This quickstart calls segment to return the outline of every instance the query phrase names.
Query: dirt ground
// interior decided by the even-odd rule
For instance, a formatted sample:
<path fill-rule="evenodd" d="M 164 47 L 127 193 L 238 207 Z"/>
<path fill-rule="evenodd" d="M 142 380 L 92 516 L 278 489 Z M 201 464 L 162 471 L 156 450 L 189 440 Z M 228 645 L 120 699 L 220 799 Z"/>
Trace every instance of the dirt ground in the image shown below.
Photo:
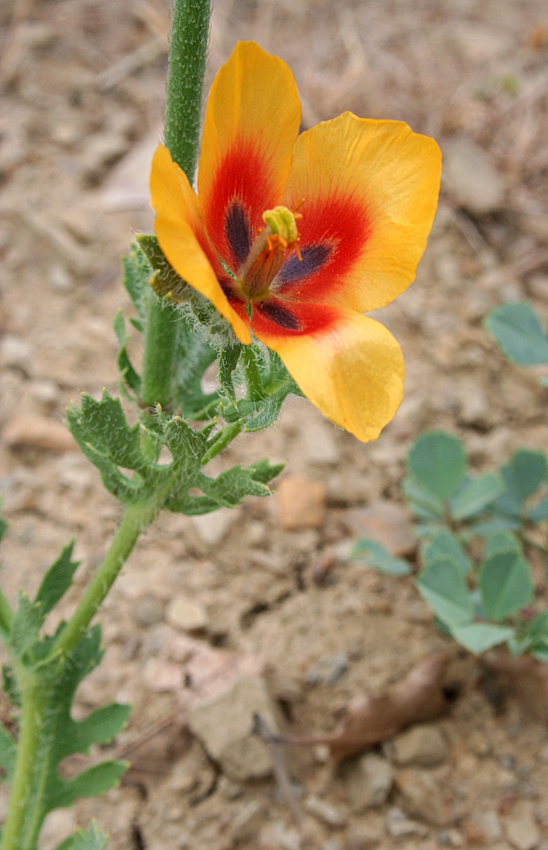
<path fill-rule="evenodd" d="M 379 576 L 348 557 L 353 539 L 389 500 L 401 504 L 400 485 L 410 441 L 425 427 L 444 427 L 464 438 L 475 470 L 502 463 L 517 446 L 547 447 L 546 394 L 531 372 L 508 366 L 482 326 L 483 317 L 498 303 L 527 297 L 544 318 L 548 312 L 548 13 L 544 0 L 343 0 L 219 0 L 213 12 L 208 82 L 238 40 L 252 38 L 290 62 L 301 92 L 305 128 L 348 109 L 362 116 L 402 119 L 438 139 L 444 152 L 446 173 L 438 217 L 414 286 L 378 316 L 401 342 L 408 371 L 402 408 L 377 442 L 364 446 L 326 421 L 303 399 L 290 399 L 278 424 L 260 436 L 241 436 L 223 464 L 269 457 L 288 461 L 284 477 L 297 476 L 328 505 L 303 528 L 290 529 L 278 496 L 198 520 L 163 514 L 141 540 L 102 611 L 106 661 L 81 687 L 77 705 L 82 714 L 113 699 L 135 705 L 129 726 L 106 752 L 129 758 L 134 765 L 120 789 L 48 818 L 40 850 L 51 850 L 76 826 L 94 818 L 111 833 L 111 850 L 228 850 L 232 847 L 266 850 L 364 850 L 369 847 L 433 850 L 438 847 L 548 848 L 548 733 L 512 699 L 500 704 L 482 685 L 473 662 L 464 658 L 465 684 L 449 715 L 435 724 L 444 744 L 435 766 L 393 764 L 391 754 L 380 755 L 397 779 L 380 804 L 359 812 L 352 803 L 346 771 L 332 771 L 323 747 L 297 749 L 289 758 L 304 835 L 272 776 L 243 782 L 226 775 L 186 727 L 189 706 L 241 669 L 262 671 L 292 733 L 329 732 L 358 693 L 378 693 L 427 655 L 446 647 L 410 580 Z M 83 588 L 109 545 L 121 508 L 102 488 L 98 474 L 56 428 L 36 434 L 36 421 L 61 423 L 65 407 L 85 390 L 97 397 L 103 386 L 117 392 L 116 344 L 111 322 L 118 309 L 132 312 L 121 282 L 120 259 L 134 230 L 151 230 L 147 185 L 151 153 L 161 136 L 169 9 L 165 0 L 4 0 L 0 6 L 0 287 L 0 487 L 10 528 L 3 545 L 2 587 L 11 599 L 20 585 L 30 592 L 71 535 L 76 537 L 77 587 Z M 190 639 L 172 603 L 190 597 L 199 623 Z M 318 566 L 331 564 L 326 581 L 317 582 Z M 211 676 L 201 678 L 200 651 Z"/>

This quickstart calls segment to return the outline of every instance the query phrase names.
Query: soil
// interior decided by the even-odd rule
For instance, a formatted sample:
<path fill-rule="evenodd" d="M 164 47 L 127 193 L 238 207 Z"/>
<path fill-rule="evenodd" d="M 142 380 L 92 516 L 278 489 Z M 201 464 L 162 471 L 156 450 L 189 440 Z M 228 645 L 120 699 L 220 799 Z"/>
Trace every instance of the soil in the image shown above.
<path fill-rule="evenodd" d="M 520 370 L 506 363 L 481 323 L 492 306 L 527 297 L 544 319 L 548 312 L 548 13 L 543 0 L 361 2 L 220 0 L 213 12 L 208 84 L 238 39 L 252 38 L 290 62 L 302 96 L 305 128 L 347 109 L 359 115 L 407 120 L 414 129 L 435 136 L 448 158 L 456 138 L 477 142 L 492 169 L 489 185 L 463 198 L 467 166 L 452 186 L 445 183 L 433 233 L 413 287 L 377 316 L 400 341 L 407 361 L 406 395 L 400 411 L 375 444 L 363 445 L 325 420 L 303 399 L 290 399 L 278 423 L 264 434 L 239 438 L 221 463 L 247 462 L 266 456 L 288 462 L 284 477 L 299 475 L 326 504 L 303 528 L 290 528 L 276 496 L 198 521 L 163 514 L 141 540 L 101 612 L 106 658 L 80 689 L 76 706 L 81 715 L 114 699 L 134 704 L 129 726 L 106 752 L 130 758 L 134 765 L 120 788 L 49 817 L 39 848 L 51 850 L 76 826 L 94 818 L 111 833 L 111 850 L 320 848 L 324 850 L 357 850 L 368 847 L 438 848 L 443 846 L 548 847 L 548 738 L 546 727 L 510 699 L 501 704 L 481 682 L 474 659 L 461 657 L 464 684 L 450 714 L 437 723 L 448 746 L 440 766 L 419 771 L 444 805 L 440 823 L 409 810 L 403 775 L 384 804 L 357 814 L 350 810 L 344 772 L 332 770 L 321 747 L 298 749 L 289 759 L 305 833 L 300 839 L 291 810 L 272 777 L 248 783 L 228 779 L 187 729 L 188 706 L 201 690 L 185 667 L 168 603 L 182 593 L 204 607 L 207 625 L 195 639 L 216 651 L 256 655 L 292 734 L 333 730 L 355 695 L 381 692 L 428 654 L 452 647 L 438 634 L 410 579 L 381 577 L 348 556 L 369 507 L 376 516 L 386 499 L 398 505 L 406 455 L 413 438 L 424 428 L 445 428 L 463 437 L 476 471 L 500 464 L 519 446 L 547 448 L 546 395 L 533 370 Z M 61 424 L 65 407 L 83 391 L 98 397 L 103 387 L 117 393 L 116 344 L 111 322 L 119 308 L 132 315 L 121 281 L 120 262 L 133 230 L 151 230 L 147 191 L 150 156 L 161 136 L 169 8 L 163 0 L 5 0 L 0 9 L 2 100 L 0 116 L 0 429 L 0 484 L 10 528 L 3 544 L 2 588 L 14 600 L 18 587 L 33 592 L 45 570 L 72 536 L 76 537 L 76 590 L 82 590 L 108 546 L 121 511 L 117 502 L 103 491 L 98 475 L 55 428 L 46 441 L 19 437 L 38 417 Z M 416 827 L 399 839 L 391 828 L 399 808 L 409 813 Z M 78 597 L 75 590 L 66 598 L 65 615 Z M 494 196 L 487 210 L 480 199 Z"/>

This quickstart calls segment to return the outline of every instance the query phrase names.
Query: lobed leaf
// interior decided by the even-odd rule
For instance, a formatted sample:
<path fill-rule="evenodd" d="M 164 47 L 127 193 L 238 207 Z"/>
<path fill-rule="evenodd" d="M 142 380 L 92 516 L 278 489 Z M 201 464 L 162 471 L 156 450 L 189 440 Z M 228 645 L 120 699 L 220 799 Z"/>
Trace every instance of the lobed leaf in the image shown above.
<path fill-rule="evenodd" d="M 59 557 L 50 568 L 44 577 L 35 598 L 35 604 L 39 604 L 43 622 L 47 615 L 71 586 L 74 573 L 79 565 L 79 562 L 71 561 L 74 544 L 72 540 L 62 551 Z"/>
<path fill-rule="evenodd" d="M 454 518 L 458 520 L 468 519 L 485 510 L 505 489 L 504 481 L 500 474 L 493 473 L 486 473 L 473 478 L 466 479 L 463 485 L 453 497 L 451 501 L 451 512 Z"/>
<path fill-rule="evenodd" d="M 75 833 L 63 841 L 55 850 L 104 850 L 108 840 L 107 834 L 97 828 L 96 824 L 93 822 L 87 830 L 77 829 Z"/>

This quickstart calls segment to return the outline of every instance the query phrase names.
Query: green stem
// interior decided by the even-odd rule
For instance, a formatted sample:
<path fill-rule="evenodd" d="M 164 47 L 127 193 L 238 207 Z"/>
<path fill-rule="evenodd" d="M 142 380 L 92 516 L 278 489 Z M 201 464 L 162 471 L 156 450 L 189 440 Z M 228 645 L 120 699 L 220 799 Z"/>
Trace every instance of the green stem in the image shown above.
<path fill-rule="evenodd" d="M 153 520 L 157 510 L 157 505 L 132 505 L 128 506 L 109 549 L 104 559 L 83 596 L 76 610 L 56 641 L 50 653 L 50 657 L 59 652 L 70 653 L 76 646 L 80 638 L 99 608 L 132 550 L 140 534 Z"/>
<path fill-rule="evenodd" d="M 192 184 L 195 172 L 198 154 L 204 77 L 206 64 L 210 13 L 210 0 L 175 0 L 173 11 L 167 87 L 167 100 L 164 141 L 171 154 L 172 158 L 183 170 Z"/>
<path fill-rule="evenodd" d="M 14 670 L 21 693 L 22 705 L 19 736 L 17 746 L 17 756 L 12 780 L 9 804 L 2 836 L 1 850 L 32 850 L 36 842 L 36 828 L 28 828 L 40 810 L 40 801 L 29 807 L 29 798 L 32 787 L 31 781 L 40 747 L 47 700 L 36 676 L 14 662 Z"/>
<path fill-rule="evenodd" d="M 231 442 L 237 437 L 242 430 L 244 424 L 240 421 L 226 425 L 217 435 L 215 442 L 210 447 L 207 452 L 203 455 L 202 462 L 204 466 L 221 452 Z"/>
<path fill-rule="evenodd" d="M 173 159 L 183 170 L 192 184 L 196 168 L 199 147 L 201 112 L 209 30 L 210 0 L 174 0 L 167 84 L 167 100 L 164 141 Z M 160 299 L 151 290 L 146 324 L 141 395 L 141 404 L 149 409 L 159 402 L 165 409 L 170 406 L 175 375 L 178 325 L 180 320 L 174 307 L 170 303 Z"/>

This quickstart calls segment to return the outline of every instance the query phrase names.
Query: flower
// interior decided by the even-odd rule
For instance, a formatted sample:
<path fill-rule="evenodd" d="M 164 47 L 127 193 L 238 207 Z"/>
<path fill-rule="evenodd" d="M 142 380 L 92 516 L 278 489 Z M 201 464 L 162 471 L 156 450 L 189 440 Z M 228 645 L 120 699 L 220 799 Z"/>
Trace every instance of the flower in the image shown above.
<path fill-rule="evenodd" d="M 298 135 L 301 110 L 296 84 L 288 65 L 251 42 L 240 42 L 213 82 L 207 105 L 197 180 L 197 195 L 167 149 L 160 144 L 152 162 L 151 197 L 156 214 L 155 231 L 162 251 L 176 272 L 210 301 L 229 322 L 241 343 L 250 344 L 252 334 L 280 357 L 305 396 L 327 417 L 363 441 L 374 440 L 395 414 L 403 395 L 404 363 L 400 346 L 384 326 L 362 314 L 387 305 L 413 281 L 436 211 L 442 157 L 435 140 L 412 132 L 404 122 L 361 119 L 347 112 Z"/>

